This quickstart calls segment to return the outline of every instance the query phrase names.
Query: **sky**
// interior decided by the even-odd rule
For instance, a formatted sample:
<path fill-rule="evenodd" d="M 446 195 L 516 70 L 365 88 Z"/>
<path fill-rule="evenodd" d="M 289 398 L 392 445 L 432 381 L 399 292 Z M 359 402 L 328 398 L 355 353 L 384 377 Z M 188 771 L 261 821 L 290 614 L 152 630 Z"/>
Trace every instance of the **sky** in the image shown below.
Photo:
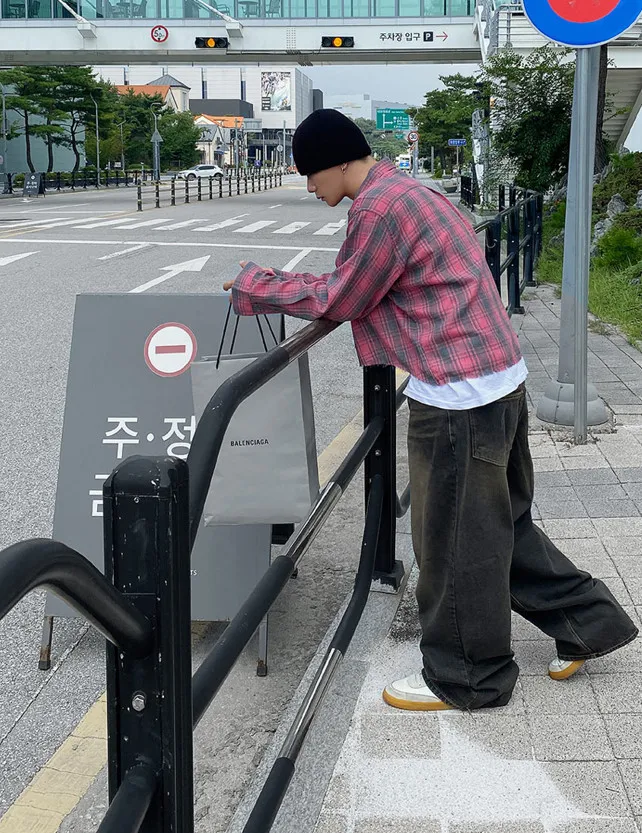
<path fill-rule="evenodd" d="M 440 88 L 439 76 L 460 73 L 466 75 L 475 74 L 478 68 L 475 64 L 390 65 L 305 67 L 303 71 L 313 80 L 315 86 L 328 95 L 335 94 L 368 93 L 374 98 L 382 100 L 396 101 L 410 105 L 421 105 L 426 92 L 430 90 Z M 629 135 L 626 145 L 630 151 L 642 151 L 642 111 Z"/>

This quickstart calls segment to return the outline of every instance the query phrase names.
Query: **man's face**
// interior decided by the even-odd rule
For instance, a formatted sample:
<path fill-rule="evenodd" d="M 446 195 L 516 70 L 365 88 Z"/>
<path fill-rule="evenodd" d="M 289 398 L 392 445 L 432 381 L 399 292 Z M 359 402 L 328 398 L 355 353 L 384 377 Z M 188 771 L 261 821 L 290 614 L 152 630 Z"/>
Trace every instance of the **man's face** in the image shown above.
<path fill-rule="evenodd" d="M 337 206 L 346 195 L 345 190 L 345 177 L 340 165 L 320 171 L 307 177 L 307 189 L 310 193 L 314 193 L 316 197 L 332 207 Z"/>

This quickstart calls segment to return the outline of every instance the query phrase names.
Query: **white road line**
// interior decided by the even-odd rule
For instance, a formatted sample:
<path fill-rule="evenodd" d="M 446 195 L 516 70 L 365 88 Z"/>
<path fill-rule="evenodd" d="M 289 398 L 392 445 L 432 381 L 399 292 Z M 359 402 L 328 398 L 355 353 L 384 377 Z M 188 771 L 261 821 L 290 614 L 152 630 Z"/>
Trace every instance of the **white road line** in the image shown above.
<path fill-rule="evenodd" d="M 301 251 L 295 256 L 283 267 L 282 271 L 287 272 L 292 271 L 297 264 L 299 263 L 314 250 L 311 248 L 306 248 Z"/>
<path fill-rule="evenodd" d="M 76 228 L 89 229 L 97 228 L 106 227 L 119 224 L 120 223 L 127 222 L 122 216 L 117 219 L 111 219 L 105 220 L 103 219 L 97 222 L 79 224 Z"/>
<path fill-rule="evenodd" d="M 234 230 L 234 233 L 252 233 L 258 231 L 271 225 L 276 224 L 277 221 L 267 221 L 258 221 L 247 226 Z"/>
<path fill-rule="evenodd" d="M 306 196 L 299 199 L 304 200 L 305 200 L 309 198 L 310 197 Z"/>
<path fill-rule="evenodd" d="M 282 204 L 276 204 L 271 206 L 268 208 L 272 209 L 280 207 L 282 207 Z"/>
<path fill-rule="evenodd" d="M 24 220 L 17 221 L 8 223 L 0 223 L 0 231 L 5 229 L 18 228 L 22 228 L 35 225 L 39 225 L 43 223 L 49 221 L 41 220 L 32 220 L 30 221 Z M 66 219 L 63 217 L 58 218 L 50 218 L 50 220 L 59 219 Z"/>
<path fill-rule="evenodd" d="M 233 217 L 227 220 L 206 226 L 197 228 L 191 230 L 196 232 L 205 231 L 213 231 L 222 228 L 226 228 L 241 223 L 245 217 L 249 216 L 249 212 Z"/>
<path fill-rule="evenodd" d="M 58 222 L 42 221 L 36 224 L 39 228 L 44 230 L 47 229 L 55 228 L 64 226 L 75 225 L 79 222 L 78 218 L 73 219 L 69 219 Z M 93 217 L 85 218 L 88 220 L 97 220 L 101 218 L 97 216 Z"/>
<path fill-rule="evenodd" d="M 310 225 L 310 222 L 293 222 L 283 227 L 272 231 L 273 234 L 292 234 Z"/>
<path fill-rule="evenodd" d="M 119 257 L 128 253 L 142 249 L 153 245 L 152 243 L 139 243 L 139 244 L 123 250 L 100 257 L 98 260 L 104 261 Z"/>
<path fill-rule="evenodd" d="M 164 223 L 170 222 L 172 218 L 157 218 L 157 219 L 138 222 L 133 223 L 122 221 L 126 224 L 123 224 L 116 227 L 119 229 L 135 229 L 145 227 L 149 227 Z"/>
<path fill-rule="evenodd" d="M 196 223 L 203 222 L 200 218 L 182 221 L 180 222 L 162 226 L 158 226 L 154 229 L 155 231 L 162 230 L 173 230 L 187 227 Z"/>
<path fill-rule="evenodd" d="M 265 243 L 253 243 L 245 242 L 241 244 L 221 243 L 198 241 L 191 243 L 183 241 L 152 241 L 154 246 L 163 247 L 204 248 L 204 247 L 213 248 L 251 250 L 251 249 L 273 251 L 301 251 L 300 246 L 273 245 Z M 0 239 L 1 244 L 12 243 L 47 244 L 57 245 L 64 244 L 85 246 L 86 245 L 106 246 L 123 245 L 134 245 L 139 242 L 151 242 L 149 241 L 103 240 L 35 238 L 6 237 Z M 310 251 L 319 252 L 339 252 L 340 248 L 320 247 L 310 247 Z"/>
<path fill-rule="evenodd" d="M 345 218 L 341 220 L 336 222 L 332 222 L 327 224 L 320 229 L 315 232 L 314 231 L 314 235 L 321 235 L 330 236 L 335 234 L 344 227 L 347 221 Z"/>

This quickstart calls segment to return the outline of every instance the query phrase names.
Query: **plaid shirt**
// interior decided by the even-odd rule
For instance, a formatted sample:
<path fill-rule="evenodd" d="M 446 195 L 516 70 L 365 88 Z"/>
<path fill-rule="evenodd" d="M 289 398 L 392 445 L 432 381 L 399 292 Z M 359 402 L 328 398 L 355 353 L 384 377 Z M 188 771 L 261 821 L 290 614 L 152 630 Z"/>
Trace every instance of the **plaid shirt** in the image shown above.
<path fill-rule="evenodd" d="M 276 276 L 270 276 L 255 265 L 249 263 L 234 282 L 232 299 L 235 311 L 242 315 L 279 312 L 306 319 L 327 318 L 336 321 L 351 321 L 356 349 L 361 365 L 389 364 L 406 371 L 420 380 L 437 385 L 476 378 L 511 367 L 522 358 L 518 341 L 471 225 L 446 198 L 398 172 L 390 162 L 380 162 L 370 170 L 348 213 L 347 237 L 337 257 L 335 271 L 318 277 L 308 274 L 293 274 L 276 270 Z"/>

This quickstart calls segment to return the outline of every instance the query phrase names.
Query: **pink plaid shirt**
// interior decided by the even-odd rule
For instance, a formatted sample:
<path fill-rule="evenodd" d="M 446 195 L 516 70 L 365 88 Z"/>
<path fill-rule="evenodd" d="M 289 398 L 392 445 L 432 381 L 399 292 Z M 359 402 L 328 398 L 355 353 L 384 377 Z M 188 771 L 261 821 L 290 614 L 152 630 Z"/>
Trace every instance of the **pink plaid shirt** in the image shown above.
<path fill-rule="evenodd" d="M 519 344 L 472 227 L 447 198 L 396 171 L 390 162 L 379 162 L 369 172 L 348 213 L 347 237 L 337 257 L 335 271 L 319 276 L 276 271 L 276 276 L 268 276 L 261 268 L 250 262 L 235 280 L 232 295 L 235 312 L 244 315 L 278 312 L 305 319 L 326 318 L 340 322 L 351 321 L 358 358 L 362 365 L 389 364 L 406 371 L 418 379 L 436 385 L 476 378 L 514 366 L 522 358 Z"/>

